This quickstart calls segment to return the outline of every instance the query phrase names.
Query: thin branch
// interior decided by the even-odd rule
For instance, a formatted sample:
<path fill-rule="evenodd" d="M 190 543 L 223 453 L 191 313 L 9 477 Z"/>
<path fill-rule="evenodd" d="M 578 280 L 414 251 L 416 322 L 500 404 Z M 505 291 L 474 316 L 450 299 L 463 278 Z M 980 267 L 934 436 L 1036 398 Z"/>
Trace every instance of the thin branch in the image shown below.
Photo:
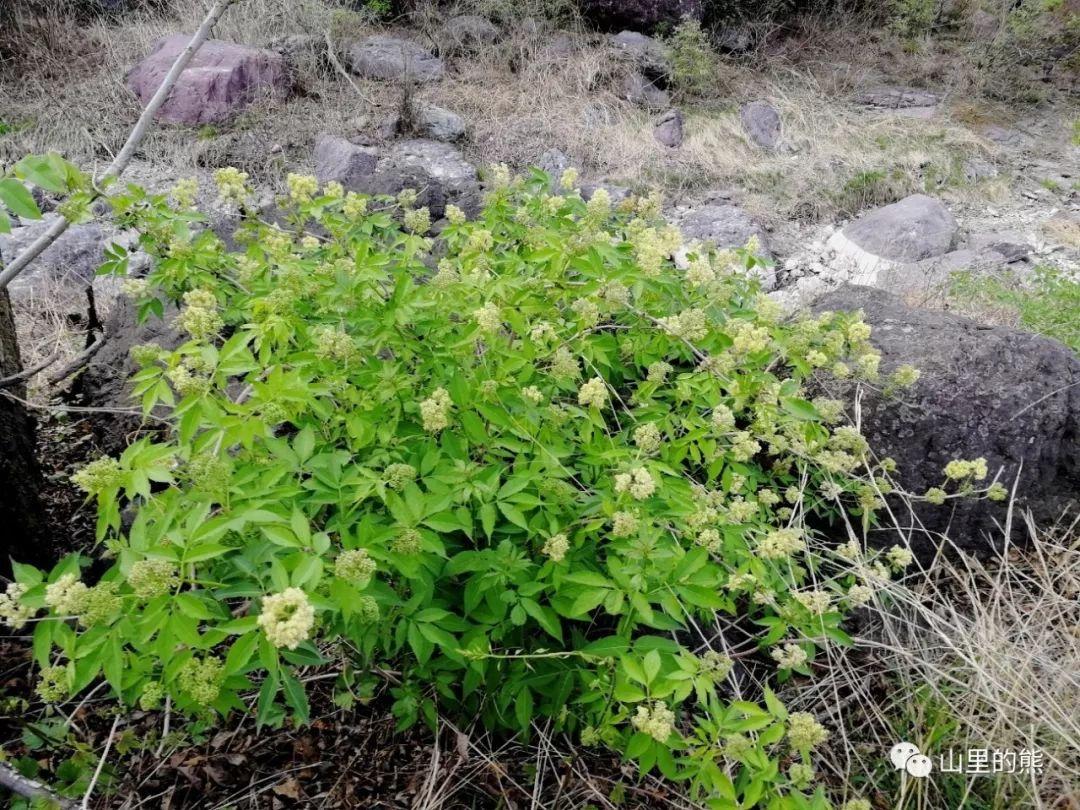
<path fill-rule="evenodd" d="M 181 74 L 197 51 L 208 37 L 214 26 L 227 9 L 238 0 L 219 0 L 208 13 L 205 19 L 188 44 L 175 61 L 157 90 L 143 111 L 120 151 L 102 175 L 102 180 L 118 177 L 127 167 L 145 136 L 156 114 L 165 102 Z M 42 253 L 66 231 L 71 223 L 64 217 L 59 217 L 48 230 L 37 239 L 0 272 L 0 289 L 4 289 Z M 101 194 L 96 182 L 91 196 L 94 200 Z"/>
<path fill-rule="evenodd" d="M 81 806 L 82 810 L 88 810 L 91 797 L 94 789 L 102 771 L 113 742 L 120 717 L 118 714 L 114 719 L 102 754 L 84 795 Z"/>
<path fill-rule="evenodd" d="M 63 353 L 62 348 L 55 351 L 45 359 L 36 365 L 4 378 L 0 378 L 0 389 L 13 386 L 26 381 L 37 374 L 49 367 L 59 360 Z"/>
<path fill-rule="evenodd" d="M 331 64 L 335 69 L 350 85 L 362 100 L 370 106 L 373 106 L 371 99 L 367 97 L 343 66 L 337 56 L 332 41 L 329 30 L 324 32 L 324 37 L 327 48 L 327 55 Z"/>
<path fill-rule="evenodd" d="M 44 785 L 36 781 L 24 777 L 7 764 L 0 762 L 0 786 L 18 795 L 28 799 L 46 799 L 56 804 L 65 810 L 70 810 L 75 807 L 74 803 L 60 797 Z"/>
<path fill-rule="evenodd" d="M 60 369 L 49 376 L 48 380 L 51 385 L 56 385 L 81 369 L 95 356 L 108 340 L 108 335 L 103 333 L 96 340 Z"/>

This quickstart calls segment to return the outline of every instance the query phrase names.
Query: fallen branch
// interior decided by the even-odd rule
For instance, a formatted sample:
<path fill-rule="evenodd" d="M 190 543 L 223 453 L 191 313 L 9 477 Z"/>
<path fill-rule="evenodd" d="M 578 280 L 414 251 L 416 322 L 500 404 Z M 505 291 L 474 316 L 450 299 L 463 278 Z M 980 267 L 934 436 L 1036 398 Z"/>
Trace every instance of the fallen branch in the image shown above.
<path fill-rule="evenodd" d="M 335 69 L 350 85 L 362 100 L 370 106 L 373 106 L 371 99 L 366 96 L 341 63 L 336 54 L 329 30 L 324 33 L 324 37 L 327 48 L 327 57 L 331 64 Z"/>
<path fill-rule="evenodd" d="M 71 810 L 76 807 L 75 803 L 60 797 L 44 785 L 34 780 L 24 777 L 5 763 L 0 763 L 0 786 L 18 795 L 28 799 L 44 799 L 52 802 L 65 810 Z"/>
<path fill-rule="evenodd" d="M 219 0 L 211 9 L 190 41 L 174 62 L 161 84 L 143 111 L 120 151 L 102 175 L 102 180 L 118 177 L 127 167 L 145 136 L 156 114 L 167 99 L 182 72 L 209 35 L 214 26 L 227 9 L 238 0 Z M 37 239 L 0 272 L 0 289 L 4 289 L 42 253 L 66 231 L 71 223 L 64 217 L 60 217 Z M 96 181 L 91 190 L 91 201 L 102 195 Z"/>
<path fill-rule="evenodd" d="M 0 389 L 13 386 L 26 381 L 37 374 L 49 367 L 59 360 L 63 353 L 63 349 L 57 349 L 44 360 L 32 367 L 23 370 L 17 373 L 0 379 Z"/>
<path fill-rule="evenodd" d="M 56 385 L 81 369 L 95 356 L 108 340 L 108 334 L 102 333 L 96 340 L 60 369 L 49 376 L 48 380 L 51 385 Z"/>

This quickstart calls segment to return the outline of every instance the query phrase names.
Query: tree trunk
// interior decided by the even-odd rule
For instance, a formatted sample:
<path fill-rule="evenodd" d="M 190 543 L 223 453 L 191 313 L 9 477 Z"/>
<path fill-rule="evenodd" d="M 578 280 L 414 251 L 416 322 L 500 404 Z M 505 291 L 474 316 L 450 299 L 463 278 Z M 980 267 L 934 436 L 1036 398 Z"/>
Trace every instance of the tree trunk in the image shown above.
<path fill-rule="evenodd" d="M 10 573 L 10 559 L 47 566 L 51 561 L 51 549 L 47 534 L 45 518 L 40 497 L 41 474 L 36 458 L 34 419 L 21 403 L 0 394 L 0 575 Z M 6 289 L 0 289 L 0 379 L 21 372 L 21 363 L 10 300 Z M 10 393 L 25 399 L 25 384 L 19 383 L 4 389 L 4 393 Z"/>

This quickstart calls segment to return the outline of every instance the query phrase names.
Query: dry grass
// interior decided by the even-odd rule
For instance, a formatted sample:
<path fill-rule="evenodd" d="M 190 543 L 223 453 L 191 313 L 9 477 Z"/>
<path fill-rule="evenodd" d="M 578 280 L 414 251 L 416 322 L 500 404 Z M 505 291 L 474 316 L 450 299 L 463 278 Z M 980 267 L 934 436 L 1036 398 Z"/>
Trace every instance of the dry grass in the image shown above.
<path fill-rule="evenodd" d="M 682 149 L 670 150 L 652 140 L 652 115 L 620 99 L 617 89 L 626 66 L 599 36 L 584 34 L 569 23 L 570 53 L 559 55 L 548 48 L 553 30 L 537 36 L 519 24 L 508 24 L 506 40 L 478 56 L 452 58 L 447 80 L 421 89 L 422 97 L 461 113 L 471 128 L 465 154 L 478 162 L 504 161 L 520 167 L 534 163 L 548 149 L 559 148 L 593 177 L 635 187 L 660 186 L 673 198 L 690 199 L 708 190 L 742 188 L 749 207 L 766 219 L 816 221 L 894 199 L 923 187 L 928 176 L 949 178 L 966 155 L 986 155 L 989 148 L 966 129 L 948 122 L 871 115 L 850 103 L 852 89 L 874 81 L 881 68 L 870 59 L 864 67 L 839 66 L 805 55 L 778 53 L 766 66 L 723 63 L 717 68 L 715 97 L 686 102 L 687 140 Z M 119 26 L 98 21 L 76 34 L 35 39 L 44 52 L 32 62 L 42 69 L 0 79 L 0 105 L 17 130 L 0 140 L 0 160 L 12 160 L 28 152 L 58 149 L 89 167 L 108 158 L 135 119 L 139 108 L 123 84 L 123 76 L 160 35 L 193 28 L 202 12 L 201 3 L 172 3 L 169 16 L 127 15 Z M 338 76 L 323 76 L 303 65 L 300 94 L 288 102 L 256 106 L 228 127 L 159 128 L 147 140 L 141 157 L 180 176 L 195 166 L 237 165 L 266 181 L 278 180 L 286 170 L 309 165 L 311 147 L 319 131 L 369 135 L 401 104 L 400 88 L 357 79 L 360 94 Z M 260 45 L 285 32 L 335 33 L 340 42 L 375 30 L 369 18 L 337 8 L 331 0 L 249 0 L 226 16 L 215 36 Z M 789 150 L 772 156 L 747 142 L 737 117 L 738 103 L 768 97 L 781 111 Z M 509 19 L 502 0 L 467 0 L 461 10 L 476 8 Z M 443 17 L 421 12 L 416 18 L 422 39 Z M 878 173 L 886 177 L 867 193 L 859 184 Z M 525 11 L 553 5 L 549 0 L 530 0 Z M 15 28 L 32 35 L 33 23 L 24 19 Z M 56 29 L 58 20 L 40 23 Z"/>
<path fill-rule="evenodd" d="M 896 808 L 1073 808 L 1080 800 L 1080 536 L 1075 523 L 1041 531 L 1029 523 L 1030 549 L 984 563 L 965 556 L 938 559 L 931 569 L 881 587 L 852 649 L 832 648 L 821 677 L 788 691 L 789 707 L 826 715 L 835 730 L 823 758 L 831 781 L 848 786 L 853 795 L 875 796 Z M 901 739 L 914 743 L 936 763 L 951 749 L 959 756 L 971 748 L 1005 751 L 1038 750 L 1044 755 L 1040 774 L 976 776 L 936 773 L 929 779 L 900 781 L 886 760 L 889 748 Z"/>

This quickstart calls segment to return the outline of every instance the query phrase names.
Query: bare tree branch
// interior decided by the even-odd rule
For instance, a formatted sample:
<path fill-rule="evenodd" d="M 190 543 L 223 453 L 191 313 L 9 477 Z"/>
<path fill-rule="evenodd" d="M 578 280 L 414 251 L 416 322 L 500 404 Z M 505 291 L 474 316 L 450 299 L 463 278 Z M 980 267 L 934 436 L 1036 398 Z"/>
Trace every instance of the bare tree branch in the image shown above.
<path fill-rule="evenodd" d="M 152 123 L 155 115 L 166 100 L 182 72 L 209 35 L 214 26 L 227 9 L 238 0 L 218 0 L 208 13 L 189 43 L 176 59 L 160 86 L 143 111 L 120 151 L 102 175 L 102 180 L 119 176 L 127 167 Z M 0 272 L 0 289 L 3 289 L 66 231 L 71 223 L 64 217 L 59 217 L 53 225 Z M 92 193 L 94 198 L 101 195 L 95 182 Z"/>
<path fill-rule="evenodd" d="M 48 380 L 51 385 L 56 385 L 82 368 L 92 359 L 108 340 L 108 334 L 102 333 L 96 340 L 60 369 L 49 376 Z"/>
<path fill-rule="evenodd" d="M 76 807 L 75 803 L 60 797 L 41 783 L 24 777 L 5 763 L 0 762 L 0 786 L 20 796 L 30 799 L 40 798 L 49 800 L 65 810 Z"/>

